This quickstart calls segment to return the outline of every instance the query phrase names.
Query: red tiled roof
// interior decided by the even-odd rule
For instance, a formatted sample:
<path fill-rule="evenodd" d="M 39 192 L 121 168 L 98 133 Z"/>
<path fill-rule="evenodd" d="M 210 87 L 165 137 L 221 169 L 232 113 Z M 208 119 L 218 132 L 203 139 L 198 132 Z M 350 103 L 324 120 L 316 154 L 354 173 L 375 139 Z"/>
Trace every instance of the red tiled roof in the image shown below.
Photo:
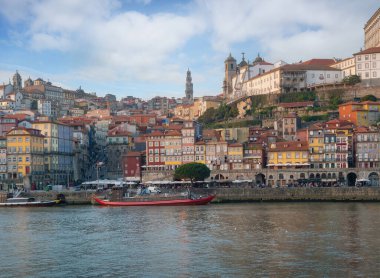
<path fill-rule="evenodd" d="M 380 47 L 371 47 L 373 48 L 369 48 L 365 50 L 352 54 L 354 55 L 370 54 L 380 53 Z"/>
<path fill-rule="evenodd" d="M 141 156 L 141 152 L 133 151 L 129 152 L 125 155 L 128 157 L 137 156 Z"/>
<path fill-rule="evenodd" d="M 162 136 L 165 134 L 162 132 L 158 131 L 154 131 L 154 132 L 147 134 L 145 134 L 146 137 L 155 136 Z"/>
<path fill-rule="evenodd" d="M 181 136 L 181 132 L 180 132 L 176 130 L 171 130 L 173 131 L 168 131 L 168 132 L 164 134 L 167 136 Z"/>
<path fill-rule="evenodd" d="M 3 118 L 15 119 L 19 121 L 25 120 L 25 119 L 30 116 L 27 114 L 8 114 L 3 116 L 5 117 Z"/>
<path fill-rule="evenodd" d="M 240 143 L 231 143 L 233 144 L 229 144 L 228 147 L 240 147 L 244 146 Z"/>
<path fill-rule="evenodd" d="M 290 70 L 297 70 L 301 71 L 308 70 L 319 70 L 336 71 L 340 71 L 340 69 L 334 68 L 331 67 L 326 65 L 310 64 L 311 65 L 305 64 L 289 64 L 281 67 L 279 68 L 285 71 Z"/>
<path fill-rule="evenodd" d="M 336 61 L 333 59 L 320 59 L 314 58 L 316 59 L 311 59 L 300 64 L 303 65 L 312 65 L 325 66 L 329 66 L 335 63 Z"/>

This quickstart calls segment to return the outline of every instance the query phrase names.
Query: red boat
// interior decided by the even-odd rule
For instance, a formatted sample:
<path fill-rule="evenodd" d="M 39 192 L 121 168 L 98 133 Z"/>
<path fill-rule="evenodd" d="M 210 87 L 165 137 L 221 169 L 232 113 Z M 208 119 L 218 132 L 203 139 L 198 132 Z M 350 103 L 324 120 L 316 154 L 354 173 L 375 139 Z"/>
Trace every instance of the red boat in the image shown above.
<path fill-rule="evenodd" d="M 139 201 L 141 200 L 119 201 L 115 201 L 103 200 L 96 197 L 94 197 L 95 202 L 103 206 L 176 206 L 199 205 L 205 205 L 211 202 L 215 197 L 215 195 L 209 195 L 211 196 L 196 198 L 198 199 L 190 199 L 188 198 L 184 199 L 180 199 L 162 200 L 164 199 L 156 200 L 152 199 L 152 200 L 146 199 Z"/>

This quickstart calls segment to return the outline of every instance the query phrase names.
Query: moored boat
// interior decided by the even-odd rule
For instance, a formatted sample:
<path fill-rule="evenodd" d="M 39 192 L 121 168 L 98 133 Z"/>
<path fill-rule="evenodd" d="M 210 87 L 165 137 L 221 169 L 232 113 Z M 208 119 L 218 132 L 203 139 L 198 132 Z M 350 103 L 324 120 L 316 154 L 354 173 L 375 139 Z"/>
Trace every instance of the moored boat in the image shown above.
<path fill-rule="evenodd" d="M 12 198 L 8 198 L 5 202 L 0 203 L 0 207 L 44 207 L 53 206 L 59 203 L 57 202 L 59 201 L 38 201 L 31 197 L 16 197 Z"/>
<path fill-rule="evenodd" d="M 128 200 L 118 201 L 114 201 L 104 200 L 94 196 L 94 201 L 100 205 L 105 206 L 177 206 L 200 205 L 205 205 L 211 202 L 215 197 L 215 195 L 211 195 L 206 197 L 202 197 L 191 199 L 193 198 L 166 198 L 168 199 L 162 198 L 128 198 Z"/>

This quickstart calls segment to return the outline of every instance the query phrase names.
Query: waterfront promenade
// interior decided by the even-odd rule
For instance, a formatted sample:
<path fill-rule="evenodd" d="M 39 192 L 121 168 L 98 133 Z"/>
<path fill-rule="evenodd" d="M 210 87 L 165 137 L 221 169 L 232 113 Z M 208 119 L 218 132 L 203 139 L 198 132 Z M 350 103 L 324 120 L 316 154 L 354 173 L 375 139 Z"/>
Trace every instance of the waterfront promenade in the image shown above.
<path fill-rule="evenodd" d="M 200 188 L 192 189 L 195 193 L 203 195 L 216 194 L 216 197 L 213 203 L 244 202 L 257 202 L 312 201 L 376 201 L 380 202 L 380 187 L 310 187 L 287 188 L 267 188 L 233 187 L 231 188 Z M 91 200 L 93 192 L 79 191 L 64 191 L 61 193 L 65 194 L 68 204 L 77 205 L 82 205 L 91 204 Z M 29 194 L 34 197 L 45 199 L 54 199 L 58 192 L 54 191 L 31 191 Z M 182 192 L 184 189 L 176 189 Z"/>

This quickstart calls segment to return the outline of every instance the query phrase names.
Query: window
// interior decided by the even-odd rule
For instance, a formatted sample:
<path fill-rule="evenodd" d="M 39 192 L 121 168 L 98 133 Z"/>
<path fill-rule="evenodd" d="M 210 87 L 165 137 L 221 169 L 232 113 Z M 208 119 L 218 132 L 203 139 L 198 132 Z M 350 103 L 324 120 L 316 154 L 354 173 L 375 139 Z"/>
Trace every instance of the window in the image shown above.
<path fill-rule="evenodd" d="M 365 63 L 365 68 L 368 69 L 369 67 L 369 63 Z"/>
<path fill-rule="evenodd" d="M 373 73 L 373 77 L 377 77 L 377 72 L 375 70 Z"/>
<path fill-rule="evenodd" d="M 373 68 L 376 68 L 376 62 L 373 62 Z"/>
<path fill-rule="evenodd" d="M 327 78 L 330 78 L 330 74 L 327 74 Z"/>
<path fill-rule="evenodd" d="M 359 65 L 358 63 L 358 69 L 361 69 L 362 68 L 360 63 Z"/>
<path fill-rule="evenodd" d="M 358 56 L 357 59 L 359 61 L 361 61 L 361 56 Z"/>
<path fill-rule="evenodd" d="M 365 60 L 368 60 L 369 59 L 369 55 L 365 55 Z"/>
<path fill-rule="evenodd" d="M 335 74 L 335 78 L 338 78 L 338 74 Z"/>
<path fill-rule="evenodd" d="M 376 54 L 372 54 L 372 59 L 376 59 Z"/>
<path fill-rule="evenodd" d="M 365 75 L 366 78 L 369 78 L 369 72 L 366 72 Z"/>

